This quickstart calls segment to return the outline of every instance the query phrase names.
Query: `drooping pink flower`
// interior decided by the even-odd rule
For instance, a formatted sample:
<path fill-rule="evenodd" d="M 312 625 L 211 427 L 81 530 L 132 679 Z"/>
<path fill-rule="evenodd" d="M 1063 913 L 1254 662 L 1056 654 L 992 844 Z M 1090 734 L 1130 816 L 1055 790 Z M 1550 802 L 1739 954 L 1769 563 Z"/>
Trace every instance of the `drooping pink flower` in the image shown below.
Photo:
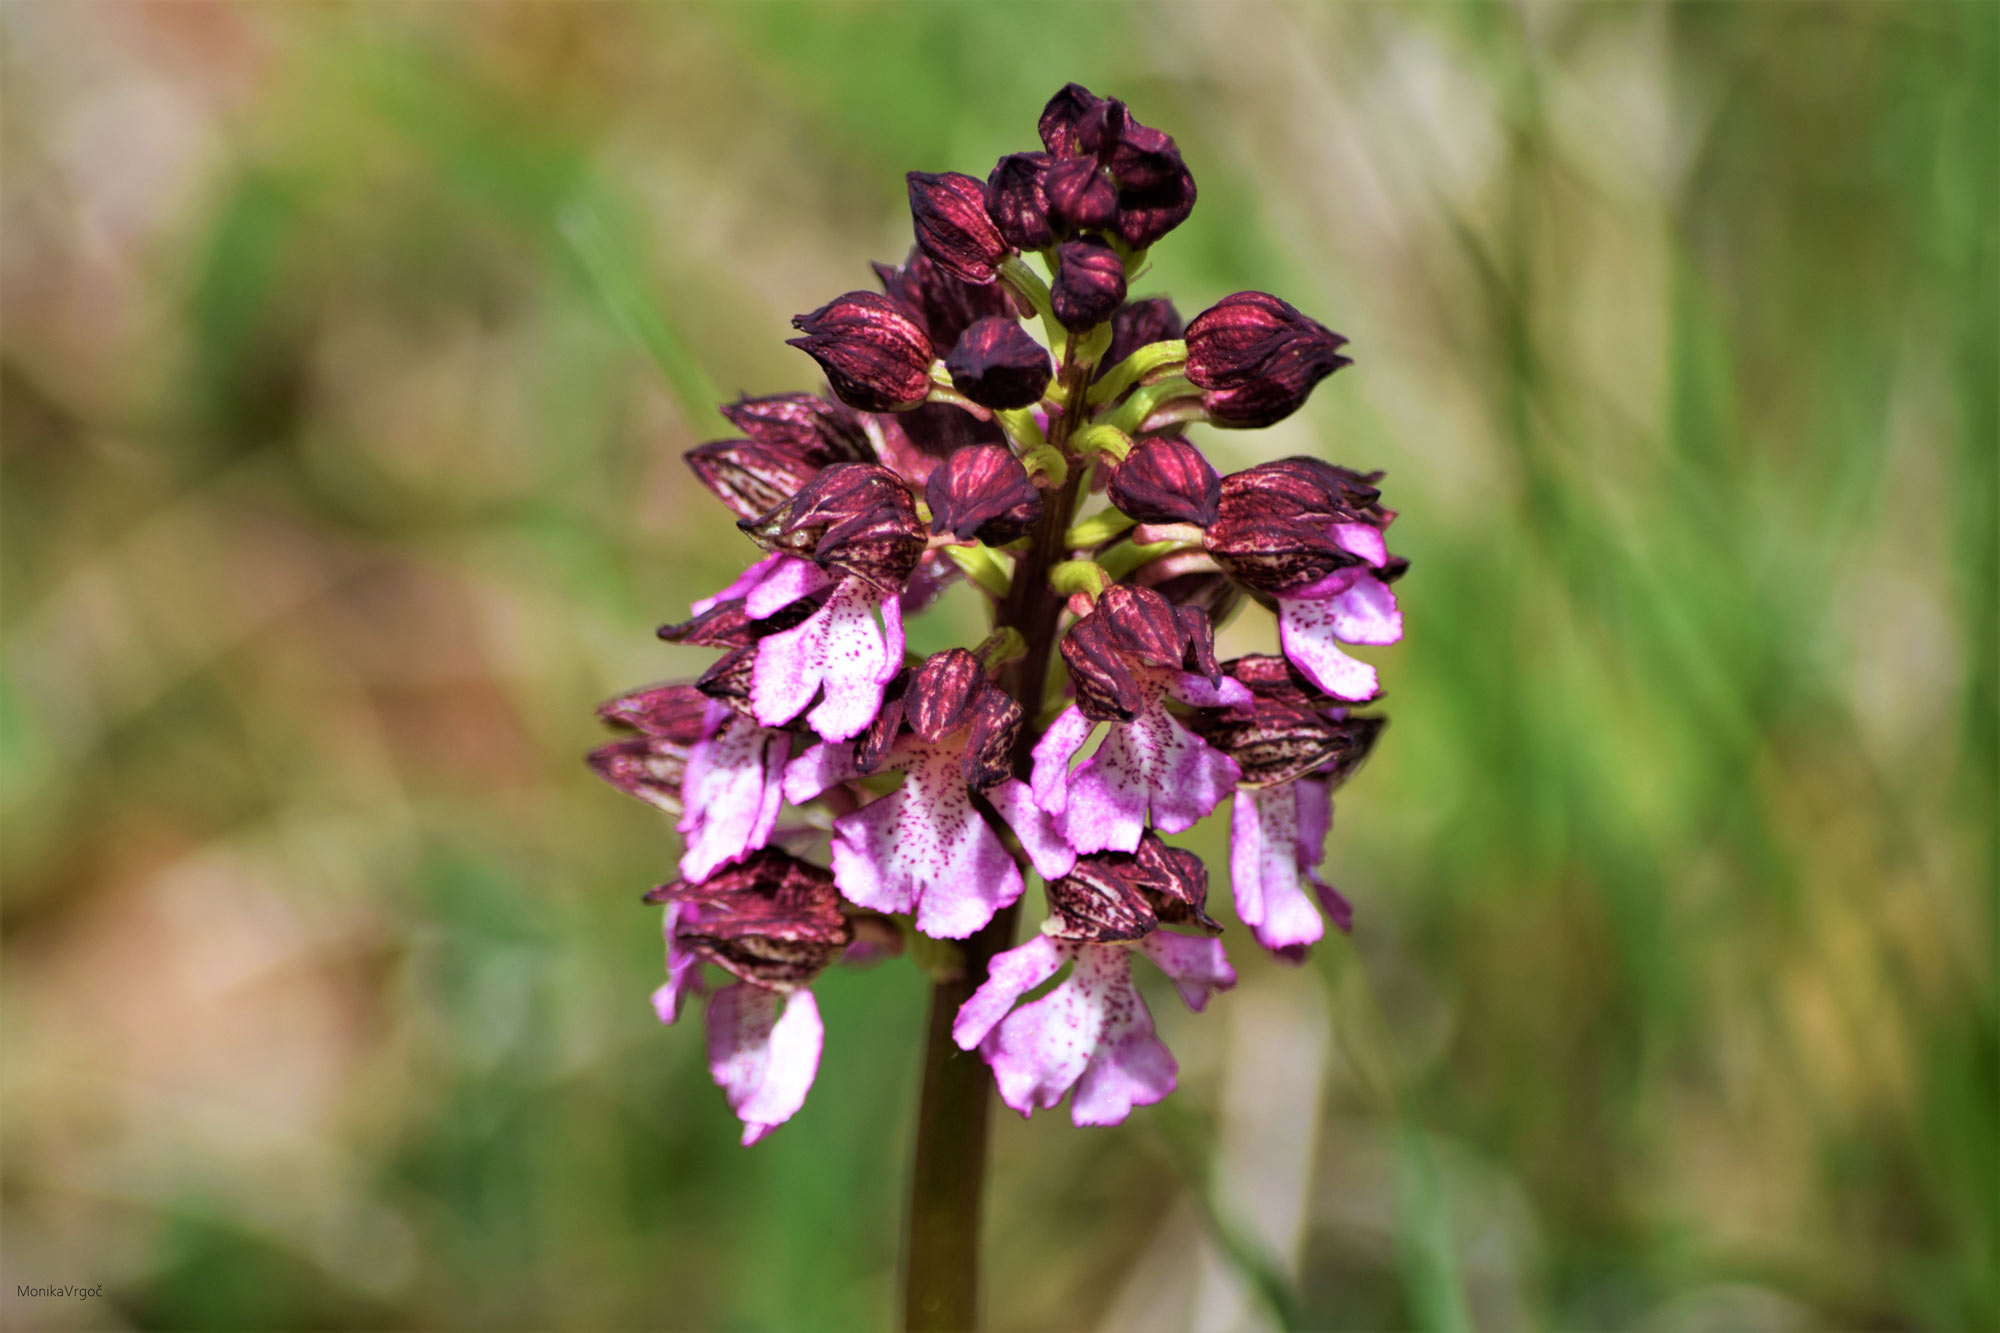
<path fill-rule="evenodd" d="M 1035 940 L 993 958 L 986 982 L 961 1006 L 952 1033 L 961 1050 L 978 1049 L 992 1069 L 1003 1101 L 1024 1116 L 1054 1106 L 1073 1090 L 1070 1115 L 1078 1126 L 1119 1124 L 1134 1107 L 1157 1103 L 1176 1087 L 1178 1064 L 1155 1033 L 1151 1016 L 1131 977 L 1131 956 L 1142 953 L 1170 977 L 1183 1001 L 1199 1012 L 1212 994 L 1231 988 L 1236 980 L 1219 940 L 1156 929 L 1162 919 L 1211 926 L 1203 910 L 1207 878 L 1198 858 L 1148 836 L 1137 854 L 1114 853 L 1080 858 L 1072 874 L 1050 883 L 1051 917 Z M 1022 996 L 1056 975 L 1066 963 L 1073 964 L 1069 977 L 1041 998 L 1016 1008 Z"/>
<path fill-rule="evenodd" d="M 1066 874 L 1075 859 L 1047 816 L 1035 807 L 1025 784 L 1009 776 L 1009 765 L 1021 722 L 1020 705 L 988 682 L 976 659 L 962 648 L 935 655 L 898 683 L 859 745 L 817 745 L 794 761 L 786 776 L 786 794 L 800 804 L 840 781 L 871 772 L 901 769 L 905 776 L 902 786 L 833 822 L 832 869 L 841 893 L 858 906 L 881 912 L 914 912 L 917 929 L 936 938 L 964 938 L 985 925 L 997 911 L 1018 900 L 1024 886 L 1018 867 L 974 801 L 977 792 L 1012 829 L 1044 877 Z"/>
<path fill-rule="evenodd" d="M 1061 649 L 1077 688 L 1077 703 L 1059 716 L 1035 747 L 1032 789 L 1039 808 L 1057 818 L 1066 841 L 1079 853 L 1135 850 L 1148 823 L 1167 833 L 1184 830 L 1212 811 L 1232 790 L 1240 774 L 1235 763 L 1193 734 L 1164 707 L 1168 697 L 1202 707 L 1250 701 L 1244 686 L 1221 678 L 1214 659 L 1212 630 L 1203 612 L 1173 605 L 1153 591 L 1114 584 L 1065 640 Z M 1111 724 L 1097 750 L 1072 773 L 1071 762 L 1099 721 Z"/>
<path fill-rule="evenodd" d="M 1226 674 L 1244 684 L 1253 697 L 1250 705 L 1195 712 L 1189 726 L 1238 762 L 1244 781 L 1235 794 L 1232 815 L 1231 882 L 1237 914 L 1263 947 L 1290 961 L 1299 961 L 1325 930 L 1314 897 L 1339 930 L 1350 929 L 1353 909 L 1344 896 L 1317 876 L 1332 818 L 1332 791 L 1366 759 L 1386 722 L 1380 717 L 1354 714 L 1317 690 L 1308 677 L 1279 657 L 1255 655 L 1224 664 Z"/>
<path fill-rule="evenodd" d="M 674 1024 L 690 996 L 702 992 L 701 966 L 715 964 L 738 979 L 709 995 L 707 1022 L 711 1074 L 744 1124 L 743 1144 L 755 1143 L 799 1110 L 816 1075 L 824 1030 L 808 984 L 855 939 L 828 871 L 769 847 L 700 883 L 679 882 L 652 890 L 647 901 L 666 903 L 667 981 L 652 997 L 660 1021 Z"/>

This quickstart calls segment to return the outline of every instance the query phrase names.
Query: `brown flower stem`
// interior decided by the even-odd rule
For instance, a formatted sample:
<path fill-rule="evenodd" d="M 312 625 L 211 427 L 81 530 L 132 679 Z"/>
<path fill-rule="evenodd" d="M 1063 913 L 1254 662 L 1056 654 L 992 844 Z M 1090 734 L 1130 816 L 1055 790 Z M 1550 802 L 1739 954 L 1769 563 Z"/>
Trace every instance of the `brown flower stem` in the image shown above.
<path fill-rule="evenodd" d="M 965 944 L 963 974 L 935 983 L 930 1003 L 906 1239 L 904 1327 L 913 1333 L 976 1329 L 979 1324 L 979 1233 L 992 1097 L 990 1076 L 978 1053 L 959 1050 L 950 1032 L 957 1012 L 985 977 L 990 959 L 1012 945 L 1019 905 L 1004 908 Z M 1018 629 L 1027 644 L 1026 654 L 1000 670 L 998 683 L 1020 702 L 1026 719 L 1014 759 L 1015 775 L 1025 779 L 1031 771 L 1035 720 L 1041 712 L 1065 599 L 1050 587 L 1049 570 L 1066 556 L 1065 538 L 1087 469 L 1072 457 L 1064 484 L 1048 493 L 1007 597 L 997 609 L 995 628 Z M 1091 369 L 1066 360 L 1063 377 L 1071 404 L 1083 404 Z M 1050 421 L 1049 444 L 1065 452 L 1072 422 L 1066 413 Z"/>

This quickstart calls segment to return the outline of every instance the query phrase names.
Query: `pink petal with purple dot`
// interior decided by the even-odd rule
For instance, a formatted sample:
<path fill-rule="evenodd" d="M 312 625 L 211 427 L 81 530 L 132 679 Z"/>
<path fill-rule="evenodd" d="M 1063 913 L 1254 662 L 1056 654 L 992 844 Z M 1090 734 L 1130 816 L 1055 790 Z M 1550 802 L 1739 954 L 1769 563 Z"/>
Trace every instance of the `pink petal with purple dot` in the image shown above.
<path fill-rule="evenodd" d="M 719 733 L 695 744 L 690 751 L 683 783 L 684 813 L 678 825 L 687 842 L 679 867 L 683 879 L 700 884 L 722 866 L 739 861 L 768 842 L 782 803 L 782 780 L 791 741 L 786 733 L 763 728 L 742 717 L 730 716 Z"/>
<path fill-rule="evenodd" d="M 964 938 L 985 925 L 995 912 L 1019 899 L 1024 887 L 1018 868 L 995 833 L 973 807 L 960 765 L 960 750 L 905 737 L 891 754 L 890 764 L 908 768 L 904 786 L 835 821 L 831 861 L 837 887 L 855 905 L 886 913 L 915 911 L 917 929 L 935 938 Z"/>

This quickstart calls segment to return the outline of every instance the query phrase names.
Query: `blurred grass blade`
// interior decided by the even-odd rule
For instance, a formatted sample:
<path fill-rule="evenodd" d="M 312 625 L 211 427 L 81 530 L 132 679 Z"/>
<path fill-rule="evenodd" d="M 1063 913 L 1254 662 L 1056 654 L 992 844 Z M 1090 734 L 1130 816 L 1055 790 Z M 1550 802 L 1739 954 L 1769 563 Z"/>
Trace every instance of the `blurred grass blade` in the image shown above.
<path fill-rule="evenodd" d="M 629 241 L 606 224 L 603 207 L 588 198 L 576 198 L 562 206 L 557 222 L 560 233 L 593 290 L 625 333 L 650 355 L 665 375 L 684 419 L 697 434 L 722 419 L 714 407 L 721 395 L 665 315 L 645 295 L 644 269 Z"/>

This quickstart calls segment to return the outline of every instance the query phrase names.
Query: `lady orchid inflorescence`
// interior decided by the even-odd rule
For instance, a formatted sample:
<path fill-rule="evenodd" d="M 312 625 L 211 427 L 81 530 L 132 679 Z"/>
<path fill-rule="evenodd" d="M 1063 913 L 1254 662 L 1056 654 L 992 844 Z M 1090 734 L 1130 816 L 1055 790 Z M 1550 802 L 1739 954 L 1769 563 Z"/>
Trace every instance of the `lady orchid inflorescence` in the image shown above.
<path fill-rule="evenodd" d="M 875 266 L 883 291 L 852 291 L 793 321 L 833 394 L 744 398 L 721 409 L 741 436 L 698 446 L 686 460 L 766 554 L 660 637 L 719 653 L 699 680 L 649 687 L 604 703 L 599 714 L 625 734 L 590 756 L 606 781 L 677 816 L 685 844 L 677 880 L 646 895 L 665 906 L 667 980 L 653 998 L 664 1023 L 704 994 L 711 1070 L 753 1143 L 799 1110 L 815 1077 L 825 1034 L 810 986 L 827 967 L 902 953 L 915 938 L 962 943 L 907 949 L 929 966 L 970 972 L 950 1035 L 989 1064 L 1003 1101 L 1025 1115 L 1069 1097 L 1076 1124 L 1108 1125 L 1170 1093 L 1178 1073 L 1133 979 L 1141 956 L 1196 1010 L 1234 984 L 1200 857 L 1167 841 L 1230 802 L 1234 912 L 1262 948 L 1293 961 L 1353 909 L 1319 874 L 1336 789 L 1365 759 L 1382 729 L 1376 672 L 1344 647 L 1394 643 L 1402 632 L 1378 476 L 1294 456 L 1219 477 L 1185 428 L 1266 426 L 1296 412 L 1317 383 L 1345 364 L 1344 339 L 1271 294 L 1238 292 L 1183 323 L 1167 299 L 1129 299 L 1150 247 L 1190 215 L 1196 187 L 1172 138 L 1072 83 L 1041 114 L 1042 150 L 1004 156 L 988 176 L 910 173 L 916 246 L 901 267 Z M 957 579 L 970 582 L 994 611 L 988 639 L 919 659 L 905 651 L 904 625 Z M 1275 614 L 1275 652 L 1217 661 L 1214 627 L 1249 598 Z M 1045 884 L 1049 915 L 1032 941 L 1012 948 L 1013 911 L 1031 869 Z"/>

